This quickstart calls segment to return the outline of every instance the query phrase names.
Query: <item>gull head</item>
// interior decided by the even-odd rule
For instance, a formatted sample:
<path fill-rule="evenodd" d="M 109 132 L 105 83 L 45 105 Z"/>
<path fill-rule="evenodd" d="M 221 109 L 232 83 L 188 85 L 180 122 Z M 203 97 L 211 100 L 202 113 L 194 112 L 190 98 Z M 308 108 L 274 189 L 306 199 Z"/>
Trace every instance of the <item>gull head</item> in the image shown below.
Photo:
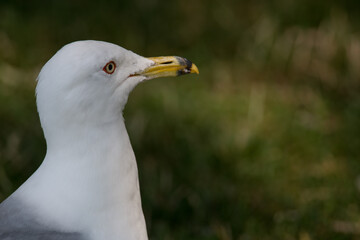
<path fill-rule="evenodd" d="M 93 125 L 106 124 L 122 118 L 122 111 L 127 101 L 128 96 L 132 89 L 142 81 L 154 78 L 170 76 L 176 76 L 189 73 L 198 73 L 197 67 L 187 59 L 175 56 L 146 58 L 136 54 L 117 45 L 105 42 L 88 40 L 70 43 L 59 50 L 43 67 L 38 77 L 38 83 L 36 91 L 38 111 L 46 139 L 51 133 L 51 129 L 70 129 L 73 125 L 76 129 L 79 125 Z"/>

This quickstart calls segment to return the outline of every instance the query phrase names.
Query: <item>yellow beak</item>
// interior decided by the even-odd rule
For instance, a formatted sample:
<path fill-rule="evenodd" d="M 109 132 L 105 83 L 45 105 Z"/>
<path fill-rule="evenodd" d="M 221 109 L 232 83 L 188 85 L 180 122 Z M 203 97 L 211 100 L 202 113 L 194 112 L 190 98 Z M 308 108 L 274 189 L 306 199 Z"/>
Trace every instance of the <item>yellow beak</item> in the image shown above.
<path fill-rule="evenodd" d="M 179 76 L 185 74 L 194 73 L 199 74 L 199 70 L 198 70 L 197 66 L 190 61 L 188 59 L 176 56 L 163 56 L 161 57 L 152 57 L 148 58 L 148 59 L 153 61 L 155 64 L 147 68 L 143 71 L 135 75 L 139 75 L 146 76 L 148 80 L 149 79 L 162 77 L 175 76 Z"/>

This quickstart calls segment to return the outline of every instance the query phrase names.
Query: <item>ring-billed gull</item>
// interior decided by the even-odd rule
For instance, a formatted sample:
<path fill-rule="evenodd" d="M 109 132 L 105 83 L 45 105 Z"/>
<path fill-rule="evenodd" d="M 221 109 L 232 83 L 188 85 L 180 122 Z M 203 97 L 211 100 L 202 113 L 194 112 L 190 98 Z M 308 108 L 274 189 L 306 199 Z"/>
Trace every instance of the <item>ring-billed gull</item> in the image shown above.
<path fill-rule="evenodd" d="M 78 41 L 65 46 L 54 55 L 45 65 L 39 74 L 36 92 L 38 110 L 47 145 L 47 151 L 44 161 L 34 174 L 17 190 L 0 205 L 0 238 L 10 240 L 38 239 L 77 240 L 119 240 L 148 239 L 141 204 L 136 160 L 131 146 L 122 115 L 129 94 L 136 85 L 144 80 L 166 76 L 176 76 L 188 73 L 198 73 L 197 67 L 188 60 L 180 57 L 165 57 L 145 58 L 111 43 L 96 41 Z"/>

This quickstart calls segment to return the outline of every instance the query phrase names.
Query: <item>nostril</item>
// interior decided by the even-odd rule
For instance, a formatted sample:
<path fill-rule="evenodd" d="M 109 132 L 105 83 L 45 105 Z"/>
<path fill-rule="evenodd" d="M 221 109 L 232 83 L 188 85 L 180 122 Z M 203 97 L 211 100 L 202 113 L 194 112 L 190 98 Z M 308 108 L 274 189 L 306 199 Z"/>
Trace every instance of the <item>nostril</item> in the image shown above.
<path fill-rule="evenodd" d="M 166 61 L 168 62 L 164 62 L 161 64 L 170 64 L 174 62 L 171 61 Z"/>

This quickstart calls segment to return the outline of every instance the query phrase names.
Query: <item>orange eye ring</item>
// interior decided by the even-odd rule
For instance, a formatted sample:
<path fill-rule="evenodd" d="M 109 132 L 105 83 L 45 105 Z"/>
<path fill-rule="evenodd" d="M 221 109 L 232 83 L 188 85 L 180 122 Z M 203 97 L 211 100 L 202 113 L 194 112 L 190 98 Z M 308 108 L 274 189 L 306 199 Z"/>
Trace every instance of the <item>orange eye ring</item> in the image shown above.
<path fill-rule="evenodd" d="M 114 72 L 116 68 L 116 64 L 112 61 L 109 62 L 104 66 L 103 71 L 107 73 L 107 74 L 111 74 L 114 73 Z"/>

